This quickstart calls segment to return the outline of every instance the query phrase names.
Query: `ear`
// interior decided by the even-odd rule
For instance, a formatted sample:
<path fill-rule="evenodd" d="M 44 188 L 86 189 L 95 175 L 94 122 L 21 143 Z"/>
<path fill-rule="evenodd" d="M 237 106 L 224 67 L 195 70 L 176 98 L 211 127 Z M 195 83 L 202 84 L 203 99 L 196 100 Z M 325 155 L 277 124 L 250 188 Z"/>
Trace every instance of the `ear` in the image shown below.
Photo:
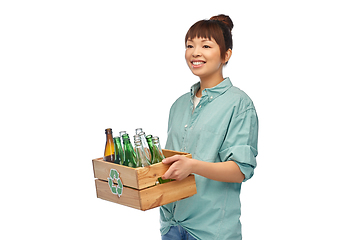
<path fill-rule="evenodd" d="M 232 54 L 232 50 L 230 48 L 226 51 L 225 55 L 224 64 L 226 64 L 229 60 L 230 59 Z"/>

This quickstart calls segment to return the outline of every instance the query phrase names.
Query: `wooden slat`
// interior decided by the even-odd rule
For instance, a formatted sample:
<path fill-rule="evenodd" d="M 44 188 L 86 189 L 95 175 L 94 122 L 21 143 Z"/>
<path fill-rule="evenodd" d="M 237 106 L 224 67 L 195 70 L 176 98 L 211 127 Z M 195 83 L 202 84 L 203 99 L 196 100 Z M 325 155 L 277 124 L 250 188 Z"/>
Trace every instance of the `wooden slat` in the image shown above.
<path fill-rule="evenodd" d="M 190 158 L 193 156 L 189 153 L 187 153 L 175 151 L 171 150 L 163 149 L 163 153 L 166 158 L 174 155 L 185 155 L 185 156 Z"/>
<path fill-rule="evenodd" d="M 140 199 L 139 195 L 139 191 L 137 190 L 125 187 L 123 188 L 123 192 L 121 196 L 119 197 L 111 192 L 108 182 L 97 179 L 95 180 L 97 195 L 97 197 L 102 199 L 123 205 L 138 209 L 141 209 Z"/>
<path fill-rule="evenodd" d="M 191 175 L 181 181 L 174 181 L 162 184 L 139 191 L 140 193 L 141 210 L 146 210 L 150 209 L 170 203 L 185 198 L 189 197 L 197 193 L 195 181 L 195 175 Z"/>
<path fill-rule="evenodd" d="M 102 180 L 106 181 L 109 176 L 110 172 L 111 169 L 115 169 L 119 172 L 121 181 L 123 185 L 133 188 L 139 188 L 137 174 L 137 169 L 124 166 L 104 161 L 103 160 L 102 158 L 96 158 L 98 159 L 93 159 L 94 177 Z"/>
<path fill-rule="evenodd" d="M 139 185 L 139 189 L 142 189 L 155 185 L 156 182 L 159 177 L 160 177 L 166 172 L 170 165 L 167 165 L 162 163 L 158 163 L 148 167 L 140 168 L 139 168 L 137 172 L 138 176 Z"/>

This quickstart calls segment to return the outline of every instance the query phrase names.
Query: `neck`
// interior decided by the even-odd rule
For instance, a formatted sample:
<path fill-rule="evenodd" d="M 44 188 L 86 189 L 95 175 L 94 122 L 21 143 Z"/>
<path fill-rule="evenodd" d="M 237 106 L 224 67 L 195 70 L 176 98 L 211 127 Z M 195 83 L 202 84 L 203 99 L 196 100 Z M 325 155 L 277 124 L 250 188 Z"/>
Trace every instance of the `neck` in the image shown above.
<path fill-rule="evenodd" d="M 223 78 L 222 74 L 221 74 L 217 76 L 207 77 L 200 77 L 200 87 L 197 93 L 196 94 L 197 97 L 201 97 L 202 95 L 202 91 L 206 88 L 212 88 L 216 86 L 223 81 L 224 78 Z"/>

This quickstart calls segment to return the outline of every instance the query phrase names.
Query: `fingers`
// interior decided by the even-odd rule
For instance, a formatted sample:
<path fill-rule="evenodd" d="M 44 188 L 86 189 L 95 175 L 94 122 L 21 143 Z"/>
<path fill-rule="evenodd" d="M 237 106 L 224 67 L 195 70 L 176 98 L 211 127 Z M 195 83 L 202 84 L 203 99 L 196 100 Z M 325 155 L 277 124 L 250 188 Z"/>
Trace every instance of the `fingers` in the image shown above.
<path fill-rule="evenodd" d="M 174 171 L 176 169 L 172 166 L 174 165 L 170 166 L 168 170 L 166 171 L 162 177 L 164 179 L 171 179 Z"/>
<path fill-rule="evenodd" d="M 172 163 L 168 170 L 165 173 L 162 177 L 164 179 L 174 179 L 180 181 L 187 177 L 192 172 L 191 167 L 191 159 L 188 158 L 180 155 L 178 155 L 165 159 L 165 163 Z"/>
<path fill-rule="evenodd" d="M 169 157 L 162 160 L 162 163 L 167 164 L 171 164 L 176 161 L 180 159 L 178 158 L 182 157 L 179 155 L 175 155 L 170 157 Z"/>
<path fill-rule="evenodd" d="M 164 179 L 168 179 L 172 178 L 173 174 L 174 175 L 173 173 L 176 169 L 174 165 L 171 165 L 169 168 L 162 177 Z M 169 157 L 162 160 L 162 163 L 167 164 L 171 164 L 177 161 L 178 161 L 180 156 L 179 155 L 176 155 Z"/>

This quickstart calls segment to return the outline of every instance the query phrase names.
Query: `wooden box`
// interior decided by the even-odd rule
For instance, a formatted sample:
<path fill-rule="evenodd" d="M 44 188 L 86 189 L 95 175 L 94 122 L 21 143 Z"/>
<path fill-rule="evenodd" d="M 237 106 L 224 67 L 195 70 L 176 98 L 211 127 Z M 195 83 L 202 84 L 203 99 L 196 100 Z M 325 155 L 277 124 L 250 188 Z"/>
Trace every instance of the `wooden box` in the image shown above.
<path fill-rule="evenodd" d="M 97 196 L 99 198 L 116 203 L 145 211 L 166 204 L 189 197 L 197 193 L 194 175 L 191 175 L 181 181 L 173 181 L 155 185 L 157 179 L 163 175 L 169 167 L 170 165 L 159 163 L 147 167 L 137 168 L 132 168 L 104 161 L 102 157 L 92 160 L 94 173 Z M 176 154 L 185 156 L 191 158 L 191 154 L 163 149 L 164 156 L 169 157 Z M 120 184 L 118 184 L 118 180 L 120 180 Z"/>

